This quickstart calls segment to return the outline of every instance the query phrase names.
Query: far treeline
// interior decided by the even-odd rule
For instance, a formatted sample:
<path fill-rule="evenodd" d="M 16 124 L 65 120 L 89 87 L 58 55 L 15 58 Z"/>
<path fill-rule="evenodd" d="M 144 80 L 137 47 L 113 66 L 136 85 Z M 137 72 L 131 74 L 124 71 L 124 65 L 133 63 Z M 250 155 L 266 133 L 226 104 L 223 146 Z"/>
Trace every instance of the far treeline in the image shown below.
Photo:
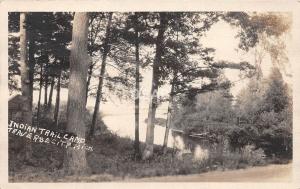
<path fill-rule="evenodd" d="M 30 125 L 40 126 L 41 112 L 50 112 L 54 103 L 53 127 L 59 127 L 60 88 L 68 88 L 67 116 L 66 131 L 88 140 L 92 139 L 98 126 L 101 104 L 109 94 L 104 93 L 104 88 L 121 98 L 134 99 L 135 109 L 135 139 L 134 146 L 136 159 L 150 160 L 153 155 L 154 130 L 156 109 L 162 101 L 169 101 L 169 106 L 165 123 L 166 129 L 163 151 L 166 150 L 170 126 L 186 130 L 211 131 L 217 135 L 224 135 L 223 127 L 207 127 L 206 122 L 221 122 L 236 126 L 226 131 L 233 146 L 240 147 L 247 144 L 253 144 L 274 154 L 274 149 L 280 145 L 291 154 L 291 136 L 292 132 L 291 119 L 291 91 L 283 81 L 281 73 L 275 68 L 268 79 L 262 77 L 261 67 L 264 54 L 269 54 L 275 67 L 283 68 L 287 61 L 284 45 L 281 37 L 290 30 L 290 21 L 286 15 L 275 13 L 217 12 L 95 12 L 87 13 L 55 12 L 10 12 L 9 17 L 9 88 L 11 93 L 20 91 L 24 99 L 22 121 Z M 239 48 L 246 52 L 255 49 L 256 54 L 255 64 L 244 62 L 215 61 L 213 48 L 204 47 L 200 40 L 212 26 L 220 21 L 228 22 L 232 27 L 240 28 L 237 36 L 240 40 Z M 141 150 L 139 134 L 140 83 L 143 79 L 141 73 L 142 69 L 152 69 L 151 95 L 150 94 L 145 147 Z M 77 151 L 69 148 L 63 165 L 70 174 L 84 173 L 88 168 L 85 150 Z M 226 78 L 224 74 L 225 69 L 239 70 L 241 75 L 252 80 L 249 86 L 242 91 L 234 104 L 229 89 L 234 83 Z M 86 102 L 90 95 L 96 98 L 92 119 L 90 123 L 86 124 Z M 162 85 L 170 85 L 169 97 L 159 97 L 157 93 Z M 28 162 L 32 152 L 31 144 L 26 142 L 26 157 Z M 39 90 L 37 106 L 33 104 L 33 90 Z M 108 75 L 108 68 L 117 70 L 117 75 Z M 92 78 L 99 80 L 96 86 L 92 86 Z M 21 75 L 21 89 L 18 85 L 17 77 Z M 53 94 L 56 89 L 56 100 L 53 102 Z M 247 126 L 239 127 L 241 120 Z M 43 97 L 45 104 L 40 104 Z"/>

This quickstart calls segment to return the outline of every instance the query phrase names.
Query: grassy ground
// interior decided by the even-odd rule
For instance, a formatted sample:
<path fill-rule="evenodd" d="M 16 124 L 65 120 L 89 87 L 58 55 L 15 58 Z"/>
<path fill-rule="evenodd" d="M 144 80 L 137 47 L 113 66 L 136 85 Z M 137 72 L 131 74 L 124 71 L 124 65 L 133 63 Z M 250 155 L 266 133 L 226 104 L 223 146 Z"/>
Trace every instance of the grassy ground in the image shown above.
<path fill-rule="evenodd" d="M 156 145 L 155 150 L 155 157 L 150 161 L 135 160 L 133 153 L 133 142 L 129 139 L 125 138 L 121 138 L 111 133 L 107 132 L 95 137 L 91 142 L 91 143 L 95 151 L 87 153 L 88 164 L 91 170 L 91 174 L 86 177 L 89 181 L 99 181 L 122 180 L 128 178 L 135 178 L 166 175 L 187 174 L 192 171 L 193 165 L 187 162 L 187 159 L 180 161 L 176 159 L 170 150 L 166 156 L 159 155 L 160 148 Z M 64 149 L 53 145 L 33 143 L 33 157 L 35 161 L 35 165 L 33 166 L 25 165 L 17 159 L 18 155 L 14 148 L 10 148 L 10 182 L 22 182 L 26 181 L 39 182 L 49 182 L 64 181 L 70 179 L 74 179 L 74 177 L 66 177 L 64 174 L 62 162 L 64 157 Z M 16 136 L 11 136 L 16 141 Z"/>
<path fill-rule="evenodd" d="M 124 180 L 134 178 L 151 177 L 171 175 L 181 175 L 201 173 L 213 170 L 220 170 L 246 168 L 247 166 L 267 164 L 260 162 L 255 162 L 251 165 L 236 154 L 232 154 L 220 157 L 214 156 L 205 161 L 200 162 L 194 161 L 192 155 L 187 155 L 180 159 L 175 156 L 174 151 L 170 149 L 166 155 L 160 155 L 160 146 L 155 146 L 155 154 L 153 159 L 149 161 L 135 160 L 133 153 L 133 142 L 129 139 L 125 138 L 121 138 L 111 132 L 106 132 L 92 139 L 91 144 L 94 148 L 94 152 L 88 152 L 87 155 L 88 164 L 91 170 L 89 175 L 78 177 L 64 175 L 63 164 L 64 152 L 63 148 L 52 145 L 33 143 L 33 157 L 35 161 L 35 165 L 25 165 L 18 161 L 16 153 L 14 149 L 10 149 L 10 182 L 64 182 L 68 181 L 89 182 L 109 181 Z"/>

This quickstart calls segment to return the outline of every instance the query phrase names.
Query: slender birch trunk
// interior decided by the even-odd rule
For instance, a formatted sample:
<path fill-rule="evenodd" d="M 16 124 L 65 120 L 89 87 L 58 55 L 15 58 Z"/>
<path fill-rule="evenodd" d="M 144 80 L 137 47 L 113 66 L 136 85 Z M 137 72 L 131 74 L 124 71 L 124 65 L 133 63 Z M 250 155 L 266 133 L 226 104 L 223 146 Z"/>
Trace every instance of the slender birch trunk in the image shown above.
<path fill-rule="evenodd" d="M 165 154 L 167 152 L 167 148 L 169 132 L 171 125 L 171 119 L 173 106 L 174 88 L 175 87 L 174 80 L 173 81 L 171 85 L 171 91 L 169 97 L 169 102 L 167 116 L 166 128 L 165 133 L 163 145 L 163 153 Z"/>
<path fill-rule="evenodd" d="M 156 41 L 156 52 L 154 61 L 153 65 L 152 82 L 150 101 L 148 115 L 147 129 L 146 136 L 146 145 L 143 154 L 143 158 L 144 160 L 149 159 L 153 156 L 153 150 L 154 134 L 154 130 L 155 116 L 157 105 L 157 96 L 159 77 L 159 67 L 161 62 L 161 58 L 163 51 L 164 45 L 163 47 L 164 35 L 166 29 L 167 21 L 165 13 L 161 12 L 160 15 L 160 24 L 158 34 Z"/>
<path fill-rule="evenodd" d="M 53 92 L 55 83 L 55 79 L 53 76 L 51 79 L 50 89 L 49 98 L 48 102 L 47 109 L 50 110 L 52 105 L 52 100 Z"/>

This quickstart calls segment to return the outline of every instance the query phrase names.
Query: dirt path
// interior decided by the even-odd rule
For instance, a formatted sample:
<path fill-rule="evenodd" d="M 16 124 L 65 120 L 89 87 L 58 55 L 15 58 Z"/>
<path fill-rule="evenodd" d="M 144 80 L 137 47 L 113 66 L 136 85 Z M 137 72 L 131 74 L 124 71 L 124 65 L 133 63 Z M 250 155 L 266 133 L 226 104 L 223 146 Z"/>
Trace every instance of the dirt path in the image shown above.
<path fill-rule="evenodd" d="M 256 167 L 238 170 L 222 171 L 215 171 L 201 174 L 197 174 L 180 176 L 173 176 L 155 177 L 139 179 L 133 181 L 136 182 L 166 182 L 287 182 L 292 181 L 292 164 L 286 164 L 284 165 L 270 165 L 262 167 Z"/>

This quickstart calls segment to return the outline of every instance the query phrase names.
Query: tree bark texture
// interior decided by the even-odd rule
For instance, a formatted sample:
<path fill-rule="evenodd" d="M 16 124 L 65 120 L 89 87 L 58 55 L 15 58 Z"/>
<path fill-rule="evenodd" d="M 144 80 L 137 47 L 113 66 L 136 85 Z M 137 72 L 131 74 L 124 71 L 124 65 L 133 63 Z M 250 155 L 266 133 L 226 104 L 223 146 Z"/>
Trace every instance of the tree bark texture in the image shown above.
<path fill-rule="evenodd" d="M 26 17 L 27 17 L 26 13 L 20 13 L 20 60 L 21 82 L 21 89 L 23 101 L 22 108 L 22 121 L 25 126 L 25 124 L 32 125 L 32 110 L 31 106 L 32 98 L 31 88 L 30 81 L 30 75 L 29 71 L 30 69 L 29 62 L 27 58 L 28 54 L 27 53 L 27 40 L 26 21 Z M 24 138 L 24 157 L 26 162 L 31 161 L 31 152 L 32 154 L 31 144 L 30 140 L 26 138 Z"/>
<path fill-rule="evenodd" d="M 163 53 L 163 49 L 164 47 L 163 43 L 164 39 L 164 34 L 166 29 L 167 21 L 165 13 L 161 12 L 160 15 L 160 22 L 158 34 L 156 41 L 156 50 L 155 57 L 153 65 L 152 82 L 150 97 L 149 109 L 148 112 L 148 118 L 146 136 L 146 142 L 145 140 L 146 145 L 143 154 L 143 158 L 144 160 L 149 159 L 153 156 L 153 150 L 154 134 L 154 130 L 155 116 L 157 105 L 157 96 L 159 77 L 159 68 L 161 61 L 161 57 Z"/>
<path fill-rule="evenodd" d="M 86 89 L 86 85 L 88 66 L 87 42 L 88 38 L 88 13 L 80 13 L 76 12 L 74 18 L 72 36 L 72 44 L 70 58 L 70 76 L 68 89 L 69 91 L 68 95 L 67 112 L 67 132 L 81 138 L 85 138 L 86 127 L 85 126 L 85 118 L 86 106 L 85 108 L 86 95 L 85 91 Z M 73 175 L 79 175 L 86 174 L 88 167 L 86 156 L 86 152 L 83 148 L 79 150 L 69 146 L 66 150 L 66 157 L 65 162 L 66 173 Z"/>

